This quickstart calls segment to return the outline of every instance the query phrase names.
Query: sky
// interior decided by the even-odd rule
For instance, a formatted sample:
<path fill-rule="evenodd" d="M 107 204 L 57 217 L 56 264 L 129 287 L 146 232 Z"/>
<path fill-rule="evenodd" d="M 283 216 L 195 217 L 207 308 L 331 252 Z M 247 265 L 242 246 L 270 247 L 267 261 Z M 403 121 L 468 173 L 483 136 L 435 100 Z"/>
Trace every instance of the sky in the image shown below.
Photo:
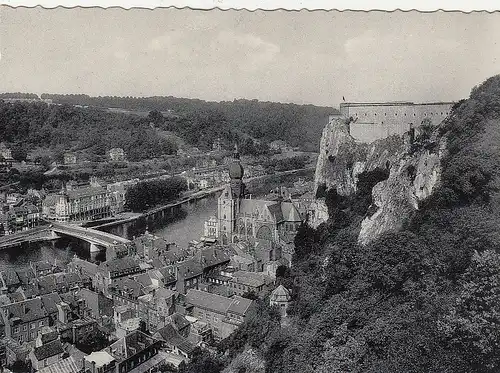
<path fill-rule="evenodd" d="M 4 6 L 0 8 L 0 92 L 67 93 L 82 93 L 94 96 L 175 96 L 217 101 L 243 98 L 337 107 L 344 97 L 346 101 L 452 101 L 468 97 L 471 89 L 489 77 L 500 73 L 500 13 L 489 13 L 349 12 L 226 11 L 216 10 L 205 11 L 186 9 L 125 10 L 121 9 L 70 9 L 12 8 Z"/>

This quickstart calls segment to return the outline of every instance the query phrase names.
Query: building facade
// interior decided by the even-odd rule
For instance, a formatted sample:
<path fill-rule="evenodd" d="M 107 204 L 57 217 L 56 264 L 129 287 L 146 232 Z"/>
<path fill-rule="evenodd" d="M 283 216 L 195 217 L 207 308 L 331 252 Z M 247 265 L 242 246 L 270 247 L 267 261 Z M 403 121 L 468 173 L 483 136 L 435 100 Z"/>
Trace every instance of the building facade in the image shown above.
<path fill-rule="evenodd" d="M 246 195 L 243 179 L 244 171 L 239 159 L 239 154 L 236 148 L 232 162 L 229 166 L 230 183 L 222 192 L 218 200 L 218 241 L 224 245 L 245 241 L 250 242 L 252 249 L 252 254 L 260 263 L 261 271 L 264 263 L 281 259 L 281 247 L 283 243 L 292 241 L 305 216 L 302 216 L 297 207 L 292 200 L 279 199 L 275 200 L 264 200 L 254 199 Z"/>
<path fill-rule="evenodd" d="M 121 148 L 113 148 L 108 151 L 108 155 L 111 161 L 117 162 L 121 162 L 126 160 L 126 156 L 124 150 Z"/>
<path fill-rule="evenodd" d="M 46 196 L 42 204 L 42 215 L 48 219 L 59 222 L 80 221 L 85 221 L 98 219 L 108 217 L 112 215 L 110 194 L 105 188 L 98 186 L 90 186 L 76 189 L 70 187 L 57 194 L 50 194 Z"/>
<path fill-rule="evenodd" d="M 186 295 L 186 301 L 187 307 L 190 311 L 191 315 L 204 322 L 211 328 L 216 339 L 223 339 L 228 337 L 245 319 L 254 305 L 254 301 L 234 295 L 230 298 L 198 290 L 190 289 Z"/>
<path fill-rule="evenodd" d="M 340 103 L 340 116 L 331 116 L 330 119 L 345 118 L 347 119 L 352 118 L 350 125 L 350 134 L 358 141 L 367 143 L 393 135 L 401 135 L 413 128 L 417 128 L 425 122 L 436 126 L 448 116 L 454 104 L 453 102 L 420 103 L 406 102 L 383 102 L 381 103 Z"/>

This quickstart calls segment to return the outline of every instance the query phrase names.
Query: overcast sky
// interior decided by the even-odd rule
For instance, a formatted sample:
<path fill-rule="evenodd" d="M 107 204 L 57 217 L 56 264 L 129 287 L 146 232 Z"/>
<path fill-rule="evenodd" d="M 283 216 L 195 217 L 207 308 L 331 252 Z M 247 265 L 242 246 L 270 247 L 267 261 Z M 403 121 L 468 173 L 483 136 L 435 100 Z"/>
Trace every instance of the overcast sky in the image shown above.
<path fill-rule="evenodd" d="M 241 98 L 335 106 L 345 97 L 347 101 L 381 101 L 392 100 L 432 101 L 453 100 L 468 97 L 471 87 L 500 72 L 500 14 L 427 13 L 341 12 L 231 11 L 205 11 L 166 9 L 149 10 L 93 9 L 60 9 L 50 10 L 0 7 L 0 92 L 83 93 L 91 95 L 141 96 L 168 95 L 220 101 Z"/>

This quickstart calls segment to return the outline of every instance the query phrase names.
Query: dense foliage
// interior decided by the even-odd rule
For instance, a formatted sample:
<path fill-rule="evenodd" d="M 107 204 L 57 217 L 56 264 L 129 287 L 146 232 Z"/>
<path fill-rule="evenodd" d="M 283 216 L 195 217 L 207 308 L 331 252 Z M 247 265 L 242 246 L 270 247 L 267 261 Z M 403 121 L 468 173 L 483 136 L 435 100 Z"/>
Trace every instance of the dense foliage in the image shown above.
<path fill-rule="evenodd" d="M 172 177 L 167 179 L 158 179 L 143 181 L 135 185 L 128 188 L 126 194 L 126 204 L 129 209 L 135 212 L 141 212 L 164 203 L 169 202 L 179 197 L 181 193 L 187 189 L 186 179 L 179 177 Z"/>
<path fill-rule="evenodd" d="M 266 362 L 266 372 L 385 372 L 410 372 L 491 373 L 500 371 L 500 248 L 499 244 L 500 158 L 500 75 L 473 89 L 469 99 L 457 104 L 445 125 L 438 129 L 448 140 L 448 152 L 443 161 L 442 180 L 438 190 L 419 208 L 405 228 L 398 232 L 387 233 L 365 246 L 358 245 L 359 221 L 368 214 L 371 189 L 376 181 L 385 178 L 384 169 L 361 178 L 357 195 L 346 198 L 326 190 L 320 191 L 329 199 L 329 221 L 315 230 L 303 225 L 296 237 L 296 252 L 291 271 L 280 270 L 280 282 L 292 287 L 291 325 L 281 329 L 273 329 L 267 321 L 259 324 L 249 320 L 230 339 L 224 350 L 226 354 L 215 358 L 221 361 L 237 354 L 246 346 L 252 346 Z"/>
<path fill-rule="evenodd" d="M 297 156 L 288 158 L 278 159 L 267 159 L 263 165 L 268 173 L 286 171 L 304 168 L 309 161 L 309 157 L 305 155 Z"/>
<path fill-rule="evenodd" d="M 105 108 L 120 108 L 147 112 L 152 111 L 163 113 L 168 123 L 169 128 L 178 128 L 187 125 L 189 130 L 190 124 L 193 120 L 198 121 L 203 125 L 203 120 L 208 116 L 214 116 L 216 122 L 215 127 L 216 137 L 221 135 L 217 122 L 224 124 L 224 131 L 233 131 L 237 134 L 245 134 L 265 142 L 277 140 L 283 140 L 293 146 L 299 146 L 306 150 L 313 151 L 317 149 L 322 130 L 326 123 L 328 115 L 336 111 L 330 107 L 319 107 L 311 105 L 303 105 L 263 102 L 256 100 L 235 100 L 231 102 L 208 102 L 203 100 L 169 97 L 149 97 L 145 98 L 127 97 L 91 97 L 84 95 L 54 95 L 44 94 L 41 98 L 49 98 L 58 103 L 65 104 Z M 211 147 L 212 141 L 207 140 L 207 136 L 213 136 L 210 132 L 202 129 L 200 133 L 189 131 L 193 143 L 202 146 L 207 142 Z M 156 125 L 160 124 L 162 119 L 157 118 Z M 199 133 L 201 143 L 197 142 Z"/>
<path fill-rule="evenodd" d="M 138 160 L 155 157 L 166 154 L 173 154 L 176 150 L 176 144 L 158 135 L 155 130 L 150 127 L 147 119 L 136 116 L 106 112 L 98 109 L 73 107 L 66 105 L 48 105 L 44 103 L 30 103 L 26 102 L 6 103 L 0 100 L 0 142 L 4 141 L 13 144 L 13 157 L 22 160 L 26 157 L 28 151 L 37 148 L 51 149 L 52 160 L 62 161 L 65 150 L 80 151 L 88 155 L 87 160 L 93 161 L 105 159 L 107 151 L 112 148 L 119 147 L 124 149 L 129 160 Z M 42 155 L 38 161 L 42 162 Z"/>

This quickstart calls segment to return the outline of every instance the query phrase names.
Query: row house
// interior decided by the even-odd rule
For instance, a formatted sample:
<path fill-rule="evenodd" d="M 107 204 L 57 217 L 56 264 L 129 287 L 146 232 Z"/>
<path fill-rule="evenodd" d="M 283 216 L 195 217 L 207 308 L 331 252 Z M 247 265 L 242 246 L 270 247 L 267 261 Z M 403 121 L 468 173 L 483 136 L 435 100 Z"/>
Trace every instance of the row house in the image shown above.
<path fill-rule="evenodd" d="M 40 277 L 34 280 L 34 288 L 38 296 L 39 295 L 47 294 L 52 292 L 65 293 L 71 291 L 75 291 L 82 288 L 88 288 L 92 286 L 92 278 L 85 275 L 81 275 L 77 273 L 59 272 Z"/>
<path fill-rule="evenodd" d="M 25 205 L 11 207 L 7 212 L 3 212 L 3 229 L 4 235 L 11 234 L 17 232 L 34 228 L 40 225 L 41 217 L 41 213 L 40 209 L 36 206 L 31 204 L 23 204 Z"/>
<path fill-rule="evenodd" d="M 125 257 L 123 258 L 117 258 L 103 262 L 98 267 L 98 269 L 94 279 L 94 285 L 97 290 L 102 291 L 105 295 L 109 294 L 108 287 L 118 279 L 129 277 L 133 275 L 145 272 L 146 270 L 137 259 L 129 257 Z"/>
<path fill-rule="evenodd" d="M 34 341 L 38 335 L 38 331 L 45 326 L 49 326 L 49 315 L 44 308 L 41 297 L 37 297 L 23 301 L 2 306 L 1 309 L 1 314 L 5 328 L 5 333 L 6 337 L 10 338 L 20 343 Z"/>
<path fill-rule="evenodd" d="M 185 296 L 186 309 L 189 315 L 197 318 L 206 323 L 212 330 L 215 338 L 221 340 L 226 338 L 240 326 L 249 314 L 251 309 L 255 307 L 255 303 L 251 300 L 237 296 L 236 295 L 230 298 L 198 290 L 190 289 Z"/>
<path fill-rule="evenodd" d="M 175 312 L 175 307 L 178 294 L 170 289 L 161 288 L 152 293 L 138 297 L 138 317 L 143 321 L 144 321 L 149 331 L 154 331 L 166 324 L 167 318 Z"/>
<path fill-rule="evenodd" d="M 111 200 L 108 190 L 100 186 L 89 186 L 73 189 L 71 186 L 59 193 L 47 195 L 42 203 L 42 215 L 48 219 L 60 222 L 83 221 L 94 220 L 111 216 Z"/>

